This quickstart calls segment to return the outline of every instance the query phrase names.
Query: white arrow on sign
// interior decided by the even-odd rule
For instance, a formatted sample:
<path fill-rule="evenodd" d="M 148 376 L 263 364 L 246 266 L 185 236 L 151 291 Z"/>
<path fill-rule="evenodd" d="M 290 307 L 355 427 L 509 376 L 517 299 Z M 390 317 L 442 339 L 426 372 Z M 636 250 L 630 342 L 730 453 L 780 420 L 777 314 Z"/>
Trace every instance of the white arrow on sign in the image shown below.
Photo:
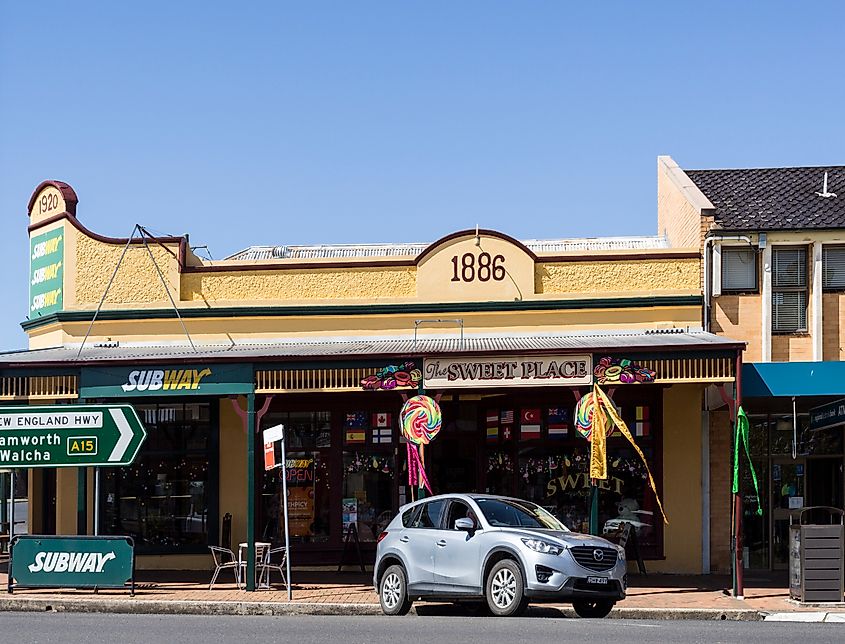
<path fill-rule="evenodd" d="M 109 462 L 120 461 L 129 446 L 134 434 L 125 417 L 123 410 L 119 409 L 108 409 L 120 433 L 120 436 L 113 450 L 108 459 Z"/>

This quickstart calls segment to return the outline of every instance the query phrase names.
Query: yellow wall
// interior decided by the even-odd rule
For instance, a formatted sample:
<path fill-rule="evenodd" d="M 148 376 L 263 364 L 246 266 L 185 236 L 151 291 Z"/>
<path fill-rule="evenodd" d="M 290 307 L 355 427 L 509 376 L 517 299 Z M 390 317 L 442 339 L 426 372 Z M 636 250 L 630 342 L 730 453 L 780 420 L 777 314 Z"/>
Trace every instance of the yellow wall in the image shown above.
<path fill-rule="evenodd" d="M 701 573 L 701 529 L 702 490 L 701 483 L 701 407 L 702 385 L 673 385 L 664 391 L 663 409 L 663 503 L 670 523 L 664 527 L 664 561 L 647 562 L 648 571 L 696 574 Z"/>
<path fill-rule="evenodd" d="M 77 496 L 78 492 L 77 481 L 77 468 L 56 468 L 56 475 L 56 533 L 70 535 L 77 534 Z"/>
<path fill-rule="evenodd" d="M 557 293 L 588 294 L 599 293 L 632 294 L 663 291 L 676 293 L 683 292 L 697 292 L 700 268 L 699 258 L 683 259 L 637 259 L 634 254 L 628 261 L 600 261 L 538 264 L 536 270 L 537 292 L 547 294 Z"/>
<path fill-rule="evenodd" d="M 103 295 L 124 250 L 124 245 L 102 243 L 74 230 L 76 234 L 76 261 L 75 300 L 80 308 L 90 308 L 97 305 Z M 169 302 L 166 292 L 148 251 L 142 244 L 132 244 L 122 262 L 105 300 L 105 304 L 141 304 Z M 175 300 L 179 297 L 179 276 L 177 270 L 177 259 L 158 244 L 149 244 L 149 248 L 170 289 Z M 172 243 L 169 247 L 175 255 L 178 251 L 178 245 Z"/>
<path fill-rule="evenodd" d="M 233 302 L 240 304 L 248 302 L 323 300 L 343 300 L 414 297 L 415 293 L 415 267 L 369 268 L 363 266 L 344 269 L 329 269 L 257 271 L 198 273 L 187 273 L 182 276 L 181 298 L 186 301 L 206 301 L 218 303 Z"/>
<path fill-rule="evenodd" d="M 220 399 L 220 461 L 219 504 L 220 522 L 226 512 L 232 513 L 232 544 L 236 548 L 238 544 L 246 539 L 247 468 L 246 463 L 247 440 L 241 419 L 236 413 L 228 399 Z M 246 409 L 246 399 L 240 396 L 238 402 L 242 409 Z M 256 440 L 257 450 L 261 441 Z"/>

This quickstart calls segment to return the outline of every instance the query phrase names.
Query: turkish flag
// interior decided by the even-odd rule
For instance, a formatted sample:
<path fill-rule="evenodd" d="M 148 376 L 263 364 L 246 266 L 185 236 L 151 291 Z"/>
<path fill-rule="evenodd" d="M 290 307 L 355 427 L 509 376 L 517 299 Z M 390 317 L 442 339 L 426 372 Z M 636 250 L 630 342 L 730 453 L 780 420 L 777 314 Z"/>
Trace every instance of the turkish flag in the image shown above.
<path fill-rule="evenodd" d="M 521 424 L 530 424 L 528 425 L 539 424 L 541 421 L 541 410 L 537 408 L 530 409 L 521 409 Z"/>

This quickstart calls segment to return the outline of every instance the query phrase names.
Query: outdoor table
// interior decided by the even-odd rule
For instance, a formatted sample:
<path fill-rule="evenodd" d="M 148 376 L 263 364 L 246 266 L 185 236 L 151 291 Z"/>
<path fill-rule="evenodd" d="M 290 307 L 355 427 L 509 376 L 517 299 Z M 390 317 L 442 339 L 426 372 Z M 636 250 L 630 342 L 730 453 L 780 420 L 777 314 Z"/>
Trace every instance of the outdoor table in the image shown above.
<path fill-rule="evenodd" d="M 272 543 L 255 541 L 256 559 L 255 573 L 257 577 L 256 588 L 265 589 L 270 589 L 269 582 L 262 584 L 261 581 L 263 578 L 263 566 L 264 558 Z M 239 566 L 246 570 L 245 550 L 249 547 L 246 542 L 239 543 L 238 556 Z"/>

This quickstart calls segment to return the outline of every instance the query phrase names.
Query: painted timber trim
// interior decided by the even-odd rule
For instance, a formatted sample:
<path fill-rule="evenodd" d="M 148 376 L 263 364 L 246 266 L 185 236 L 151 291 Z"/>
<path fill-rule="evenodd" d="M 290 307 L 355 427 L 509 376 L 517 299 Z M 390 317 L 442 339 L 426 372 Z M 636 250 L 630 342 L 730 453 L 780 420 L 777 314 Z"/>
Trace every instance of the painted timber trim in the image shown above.
<path fill-rule="evenodd" d="M 623 297 L 615 298 L 583 298 L 567 300 L 537 300 L 506 302 L 474 302 L 395 304 L 339 305 L 242 307 L 198 308 L 179 308 L 181 318 L 198 319 L 253 317 L 325 316 L 376 315 L 463 312 L 490 312 L 632 308 L 677 307 L 682 306 L 701 306 L 703 298 L 699 295 Z M 171 319 L 178 317 L 173 309 L 131 309 L 127 310 L 101 310 L 96 319 L 105 321 Z M 93 318 L 94 310 L 80 311 L 62 311 L 20 323 L 25 332 L 52 324 L 68 322 L 88 322 Z"/>

